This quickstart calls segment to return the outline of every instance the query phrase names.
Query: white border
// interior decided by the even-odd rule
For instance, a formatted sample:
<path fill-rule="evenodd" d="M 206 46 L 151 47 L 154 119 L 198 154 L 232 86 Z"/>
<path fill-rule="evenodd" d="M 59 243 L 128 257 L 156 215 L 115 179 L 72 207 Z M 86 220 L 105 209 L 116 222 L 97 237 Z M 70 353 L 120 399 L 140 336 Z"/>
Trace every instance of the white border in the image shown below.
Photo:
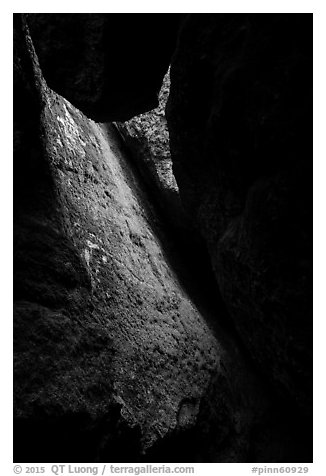
<path fill-rule="evenodd" d="M 20 1 L 2 3 L 0 16 L 1 50 L 1 92 L 2 100 L 1 129 L 2 147 L 0 199 L 1 211 L 1 243 L 2 259 L 0 288 L 2 297 L 0 358 L 1 392 L 1 452 L 0 467 L 2 475 L 12 474 L 12 325 L 12 195 L 13 191 L 12 172 L 12 12 L 19 12 L 66 12 L 115 13 L 120 12 L 145 13 L 175 13 L 179 12 L 214 13 L 248 12 L 263 13 L 279 12 L 284 13 L 314 13 L 314 371 L 314 461 L 309 474 L 326 475 L 326 423 L 325 358 L 326 336 L 326 281 L 324 277 L 326 270 L 325 250 L 326 244 L 326 228 L 325 224 L 326 208 L 325 140 L 326 134 L 325 116 L 326 112 L 325 92 L 326 84 L 325 64 L 326 52 L 326 28 L 325 1 L 276 0 L 272 1 L 234 1 L 216 2 L 203 0 L 196 2 L 171 0 L 161 1 L 123 1 L 113 2 L 105 1 L 77 2 L 57 0 L 56 2 Z M 196 474 L 204 472 L 208 474 L 249 474 L 251 465 L 235 464 L 201 465 Z"/>

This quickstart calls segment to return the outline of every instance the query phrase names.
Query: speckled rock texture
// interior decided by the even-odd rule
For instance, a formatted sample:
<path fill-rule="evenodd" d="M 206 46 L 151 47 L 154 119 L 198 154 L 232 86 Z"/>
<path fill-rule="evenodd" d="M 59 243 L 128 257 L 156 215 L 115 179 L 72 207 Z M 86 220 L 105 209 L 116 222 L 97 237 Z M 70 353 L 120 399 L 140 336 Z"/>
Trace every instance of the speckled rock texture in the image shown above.
<path fill-rule="evenodd" d="M 175 44 L 180 18 L 179 14 L 81 14 L 29 14 L 29 24 L 40 63 L 44 76 L 49 86 L 94 120 L 99 121 L 126 120 L 137 114 L 150 110 L 158 105 L 158 95 L 163 78 L 168 68 Z"/>
<path fill-rule="evenodd" d="M 43 78 L 23 17 L 16 16 L 14 63 L 14 338 L 14 461 L 19 462 L 130 462 L 143 461 L 236 462 L 242 461 L 278 462 L 309 461 L 311 457 L 310 440 L 303 421 L 287 402 L 279 398 L 254 369 L 243 347 L 230 328 L 220 322 L 225 311 L 205 295 L 206 277 L 188 267 L 193 257 L 182 258 L 167 227 L 145 192 L 142 180 L 130 163 L 114 127 L 93 122 L 61 96 L 50 89 Z"/>
<path fill-rule="evenodd" d="M 312 167 L 312 14 L 208 14 L 204 15 L 189 15 L 184 18 L 171 68 L 171 89 L 167 110 L 173 168 L 183 203 L 199 227 L 208 247 L 216 278 L 228 310 L 244 344 L 249 350 L 253 360 L 280 393 L 299 408 L 298 417 L 311 414 L 312 378 L 312 243 L 311 223 L 312 197 L 311 191 Z"/>
<path fill-rule="evenodd" d="M 169 135 L 165 113 L 165 109 L 169 94 L 170 88 L 170 75 L 168 71 L 163 80 L 162 86 L 159 95 L 159 103 L 158 107 L 150 111 L 134 117 L 128 121 L 117 123 L 117 127 L 123 138 L 130 155 L 135 162 L 144 180 L 161 210 L 172 227 L 176 228 L 176 232 L 180 235 L 185 236 L 185 241 L 189 240 L 189 231 L 192 225 L 191 220 L 186 216 L 185 211 L 181 202 L 178 187 L 172 169 L 172 164 L 169 141 Z"/>
<path fill-rule="evenodd" d="M 201 398 L 210 381 L 212 373 L 219 372 L 223 351 L 196 308 L 183 290 L 166 260 L 157 235 L 154 212 L 150 210 L 136 180 L 119 151 L 114 130 L 95 124 L 62 98 L 48 89 L 42 77 L 38 76 L 38 93 L 42 101 L 40 120 L 43 148 L 40 159 L 46 169 L 37 176 L 37 186 L 30 190 L 29 175 L 24 175 L 26 194 L 20 196 L 19 221 L 15 227 L 16 236 L 15 277 L 16 286 L 15 325 L 15 374 L 16 416 L 21 422 L 49 411 L 51 418 L 60 419 L 69 414 L 74 415 L 83 414 L 95 420 L 110 415 L 112 406 L 121 408 L 120 418 L 128 427 L 140 429 L 139 445 L 144 450 L 176 428 L 191 425 L 197 414 Z"/>
<path fill-rule="evenodd" d="M 195 425 L 202 399 L 214 375 L 222 379 L 219 391 L 222 396 L 231 391 L 222 365 L 224 350 L 183 288 L 168 261 L 161 243 L 164 239 L 159 221 L 120 151 L 114 128 L 99 125 L 88 119 L 64 99 L 49 89 L 42 77 L 28 36 L 29 57 L 23 46 L 17 61 L 17 86 L 32 110 L 21 109 L 16 121 L 18 133 L 16 144 L 16 186 L 18 190 L 15 206 L 15 359 L 14 363 L 15 397 L 15 426 L 17 437 L 18 458 L 22 460 L 52 461 L 137 459 L 157 442 L 177 431 L 184 431 Z M 234 426 L 232 404 L 221 401 L 225 428 Z M 24 119 L 34 135 L 24 134 Z M 33 439 L 30 445 L 31 427 Z"/>

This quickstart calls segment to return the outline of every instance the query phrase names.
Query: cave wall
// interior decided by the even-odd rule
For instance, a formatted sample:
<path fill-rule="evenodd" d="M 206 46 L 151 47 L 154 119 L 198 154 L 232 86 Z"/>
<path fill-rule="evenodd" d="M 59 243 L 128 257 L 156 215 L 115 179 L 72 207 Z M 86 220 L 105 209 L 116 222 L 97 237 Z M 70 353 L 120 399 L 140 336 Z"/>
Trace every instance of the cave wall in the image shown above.
<path fill-rule="evenodd" d="M 238 336 L 219 322 L 226 311 L 218 304 L 207 311 L 207 299 L 196 289 L 206 284 L 204 270 L 196 265 L 185 281 L 180 279 L 179 269 L 184 271 L 199 251 L 176 263 L 175 239 L 146 190 L 141 174 L 133 166 L 114 126 L 95 123 L 83 114 L 98 120 L 123 120 L 153 105 L 174 46 L 168 46 L 159 65 L 160 73 L 139 89 L 144 68 L 126 77 L 119 90 L 120 66 L 108 73 L 108 50 L 98 27 L 112 21 L 107 15 L 53 15 L 28 15 L 40 63 L 22 18 L 16 15 L 14 66 L 14 305 L 15 461 L 95 461 L 302 462 L 311 460 L 310 395 L 310 288 L 309 193 L 307 182 L 310 173 L 309 110 L 309 21 L 306 16 L 192 15 L 184 17 L 171 67 L 171 90 L 167 113 L 173 167 L 182 203 L 192 221 L 189 240 L 195 227 L 207 245 L 215 276 Z M 71 63 L 74 52 L 59 49 L 75 43 L 83 58 Z M 123 57 L 117 41 L 112 58 Z M 55 69 L 49 64 L 53 44 Z M 68 27 L 86 21 L 80 30 Z M 157 186 L 157 196 L 164 203 L 164 195 Z"/>
<path fill-rule="evenodd" d="M 312 375 L 312 237 L 311 230 L 312 196 L 312 14 L 205 14 L 187 16 L 182 25 L 171 67 L 171 88 L 167 110 L 173 168 L 184 205 L 192 215 L 207 245 L 218 284 L 229 313 L 253 359 L 279 392 L 297 404 L 302 412 L 311 413 Z"/>
<path fill-rule="evenodd" d="M 134 161 L 142 176 L 156 203 L 167 222 L 174 230 L 174 235 L 182 241 L 184 246 L 195 246 L 196 241 L 201 239 L 193 226 L 191 218 L 186 213 L 180 197 L 178 186 L 172 170 L 172 160 L 170 150 L 169 133 L 165 114 L 165 110 L 170 90 L 170 75 L 168 71 L 163 79 L 162 86 L 159 95 L 159 104 L 156 108 L 136 116 L 127 121 L 117 122 L 116 124 L 132 160 Z"/>
<path fill-rule="evenodd" d="M 141 183 L 121 152 L 119 138 L 114 127 L 94 123 L 46 85 L 26 25 L 18 20 L 16 33 L 15 72 L 16 103 L 14 261 L 14 435 L 14 461 L 135 461 L 193 457 L 185 448 L 195 427 L 196 443 L 193 447 L 197 459 L 242 460 L 249 450 L 250 421 L 255 419 L 253 408 L 267 414 L 271 407 L 266 394 L 263 399 L 254 377 L 239 356 L 237 346 L 221 335 L 217 337 L 182 285 L 169 259 L 169 242 L 159 218 L 142 189 Z M 200 434 L 214 446 L 209 457 Z M 177 439 L 181 454 L 173 453 L 173 443 Z M 211 412 L 209 423 L 198 415 Z M 214 406 L 209 396 L 212 392 L 214 396 Z"/>

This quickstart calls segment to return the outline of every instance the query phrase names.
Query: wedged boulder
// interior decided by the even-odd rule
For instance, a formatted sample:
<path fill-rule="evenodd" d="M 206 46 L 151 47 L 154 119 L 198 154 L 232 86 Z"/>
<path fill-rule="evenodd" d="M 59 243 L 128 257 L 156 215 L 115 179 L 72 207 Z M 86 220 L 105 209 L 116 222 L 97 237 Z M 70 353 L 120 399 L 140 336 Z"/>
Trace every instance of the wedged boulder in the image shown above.
<path fill-rule="evenodd" d="M 49 86 L 94 120 L 99 121 L 126 120 L 135 115 L 154 108 L 158 105 L 158 95 L 164 75 L 168 68 L 175 44 L 180 18 L 179 14 L 75 14 L 29 14 L 28 19 L 35 47 L 44 76 Z"/>
<path fill-rule="evenodd" d="M 312 14 L 210 14 L 187 16 L 182 26 L 171 67 L 171 88 L 167 111 L 173 167 L 183 204 L 192 215 L 207 244 L 220 290 L 243 343 L 249 350 L 253 360 L 282 395 L 298 405 L 303 413 L 310 414 L 312 387 L 312 303 L 311 299 L 312 267 L 311 215 L 312 143 Z"/>

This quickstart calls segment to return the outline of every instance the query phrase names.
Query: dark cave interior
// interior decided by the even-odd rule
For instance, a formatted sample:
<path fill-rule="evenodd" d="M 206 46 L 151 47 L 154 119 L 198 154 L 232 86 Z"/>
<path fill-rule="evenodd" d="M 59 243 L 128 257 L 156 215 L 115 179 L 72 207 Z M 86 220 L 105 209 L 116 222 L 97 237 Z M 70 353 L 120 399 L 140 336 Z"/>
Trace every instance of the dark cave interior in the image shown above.
<path fill-rule="evenodd" d="M 34 14 L 14 14 L 14 462 L 37 462 L 312 462 L 312 14 Z M 170 81 L 162 104 L 159 94 L 169 66 Z"/>

